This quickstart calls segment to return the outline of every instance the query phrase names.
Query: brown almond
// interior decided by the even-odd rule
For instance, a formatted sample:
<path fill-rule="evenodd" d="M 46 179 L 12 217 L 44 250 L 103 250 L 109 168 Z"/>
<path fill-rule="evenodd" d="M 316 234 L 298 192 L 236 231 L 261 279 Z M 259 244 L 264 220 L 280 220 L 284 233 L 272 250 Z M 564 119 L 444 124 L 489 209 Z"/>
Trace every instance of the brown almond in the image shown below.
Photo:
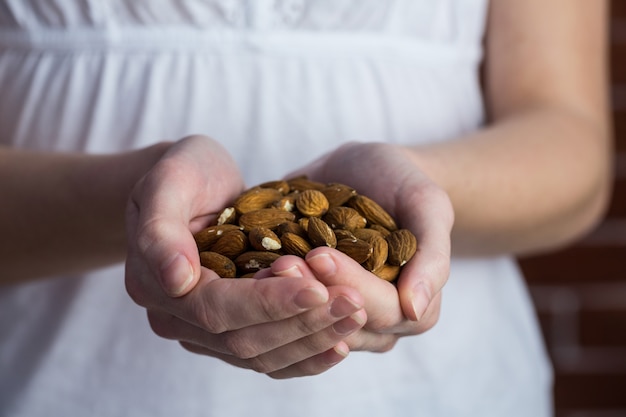
<path fill-rule="evenodd" d="M 278 226 L 275 233 L 279 236 L 282 236 L 282 234 L 289 232 L 300 236 L 304 238 L 308 237 L 306 232 L 303 228 L 299 223 L 291 222 L 285 222 Z"/>
<path fill-rule="evenodd" d="M 337 241 L 344 239 L 349 239 L 353 240 L 357 239 L 353 232 L 345 229 L 333 229 L 334 232 L 336 237 Z"/>
<path fill-rule="evenodd" d="M 344 205 L 349 199 L 356 195 L 356 191 L 352 188 L 346 185 L 337 183 L 331 183 L 321 190 L 321 191 L 326 197 L 329 202 L 329 207 L 336 207 Z"/>
<path fill-rule="evenodd" d="M 298 224 L 305 232 L 305 237 L 308 237 L 308 232 L 309 218 L 307 217 L 303 217 L 298 220 Z"/>
<path fill-rule="evenodd" d="M 389 282 L 394 282 L 398 277 L 402 267 L 393 265 L 385 264 L 382 268 L 372 271 L 376 276 L 380 278 Z"/>
<path fill-rule="evenodd" d="M 210 247 L 210 251 L 218 253 L 232 259 L 235 258 L 246 250 L 248 246 L 248 239 L 242 230 L 231 230 L 223 233 L 221 237 Z"/>
<path fill-rule="evenodd" d="M 351 239 L 342 239 L 337 242 L 336 249 L 344 253 L 360 264 L 364 263 L 371 256 L 373 252 L 372 246 L 367 242 L 357 238 L 353 240 Z"/>
<path fill-rule="evenodd" d="M 270 188 L 275 189 L 282 193 L 283 195 L 287 195 L 290 191 L 290 187 L 288 182 L 284 180 L 279 180 L 275 181 L 271 181 L 265 182 L 259 185 L 260 188 Z"/>
<path fill-rule="evenodd" d="M 300 192 L 295 201 L 296 207 L 301 214 L 308 217 L 320 217 L 328 211 L 329 207 L 329 203 L 323 192 L 316 190 L 311 189 Z"/>
<path fill-rule="evenodd" d="M 226 224 L 221 225 L 213 225 L 205 228 L 199 231 L 193 235 L 195 241 L 197 245 L 200 252 L 205 251 L 212 245 L 221 237 L 224 232 L 231 230 L 240 230 L 240 227 L 238 225 Z"/>
<path fill-rule="evenodd" d="M 389 247 L 388 263 L 392 265 L 402 266 L 410 260 L 417 251 L 417 240 L 413 233 L 406 229 L 400 229 L 393 232 L 388 236 L 386 237 Z"/>
<path fill-rule="evenodd" d="M 296 207 L 295 202 L 297 197 L 299 193 L 291 193 L 284 196 L 272 203 L 272 207 L 279 209 L 284 211 L 293 212 Z"/>
<path fill-rule="evenodd" d="M 305 239 L 295 234 L 287 232 L 281 236 L 281 242 L 283 251 L 287 254 L 298 256 L 304 258 L 306 255 L 312 248 L 309 242 Z"/>
<path fill-rule="evenodd" d="M 241 254 L 234 260 L 239 276 L 250 273 L 254 273 L 262 269 L 268 268 L 274 261 L 280 257 L 280 255 L 274 252 L 262 251 L 249 251 Z"/>
<path fill-rule="evenodd" d="M 244 231 L 248 232 L 255 227 L 264 227 L 270 229 L 274 229 L 284 222 L 295 220 L 295 214 L 273 208 L 267 208 L 244 213 L 239 219 L 239 224 L 243 229 Z"/>
<path fill-rule="evenodd" d="M 361 228 L 353 231 L 354 236 L 358 238 L 366 241 L 371 242 L 372 239 L 380 237 L 380 238 L 384 238 L 384 237 L 380 231 L 370 228 Z"/>
<path fill-rule="evenodd" d="M 234 207 L 239 214 L 243 214 L 265 208 L 269 207 L 273 203 L 283 197 L 283 194 L 279 191 L 272 188 L 265 188 L 255 187 L 248 190 L 243 193 L 235 200 Z"/>
<path fill-rule="evenodd" d="M 388 256 L 388 243 L 381 234 L 368 236 L 366 240 L 372 247 L 372 255 L 362 264 L 364 268 L 370 271 L 376 271 L 382 268 L 385 264 L 387 260 Z M 366 229 L 358 229 L 361 230 L 368 230 Z"/>
<path fill-rule="evenodd" d="M 310 217 L 308 223 L 307 233 L 309 240 L 314 247 L 325 246 L 335 248 L 337 243 L 337 239 L 334 232 L 326 222 L 317 217 Z"/>
<path fill-rule="evenodd" d="M 256 227 L 251 229 L 249 233 L 249 240 L 253 248 L 259 251 L 273 251 L 281 249 L 281 242 L 278 236 L 271 230 L 267 228 L 261 227 Z"/>
<path fill-rule="evenodd" d="M 234 207 L 227 207 L 222 210 L 218 216 L 217 221 L 217 225 L 229 224 L 233 224 L 236 223 L 237 215 L 236 211 Z"/>
<path fill-rule="evenodd" d="M 302 176 L 289 179 L 287 181 L 290 187 L 291 191 L 303 191 L 311 189 L 320 190 L 326 187 L 326 184 L 308 179 L 306 176 Z"/>
<path fill-rule="evenodd" d="M 373 225 L 369 225 L 369 228 L 373 230 L 375 230 L 381 233 L 383 237 L 386 237 L 392 232 L 383 226 L 376 224 L 371 224 Z"/>
<path fill-rule="evenodd" d="M 334 207 L 329 209 L 322 219 L 333 229 L 344 229 L 352 231 L 356 229 L 365 227 L 367 223 L 366 219 L 362 216 L 353 208 L 341 206 L 342 207 Z"/>
<path fill-rule="evenodd" d="M 235 278 L 237 272 L 236 267 L 233 261 L 227 257 L 218 253 L 209 251 L 204 251 L 199 253 L 200 261 L 202 266 L 212 270 L 216 273 L 221 277 L 226 278 Z"/>
<path fill-rule="evenodd" d="M 353 208 L 359 212 L 362 216 L 366 218 L 369 224 L 379 224 L 391 231 L 396 230 L 397 226 L 395 221 L 388 212 L 385 211 L 380 205 L 370 198 L 363 195 L 356 195 L 350 199 L 347 203 L 348 206 Z"/>

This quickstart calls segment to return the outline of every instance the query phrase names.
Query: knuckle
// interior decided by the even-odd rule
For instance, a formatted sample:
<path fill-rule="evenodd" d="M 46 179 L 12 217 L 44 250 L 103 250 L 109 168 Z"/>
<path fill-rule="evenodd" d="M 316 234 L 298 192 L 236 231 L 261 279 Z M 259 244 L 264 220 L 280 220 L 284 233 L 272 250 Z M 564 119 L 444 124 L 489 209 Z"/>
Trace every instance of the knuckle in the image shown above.
<path fill-rule="evenodd" d="M 259 351 L 250 340 L 241 333 L 243 332 L 233 331 L 222 334 L 222 341 L 227 352 L 232 355 L 240 359 L 253 359 L 259 355 Z"/>
<path fill-rule="evenodd" d="M 219 310 L 213 305 L 215 303 L 207 302 L 205 303 L 195 303 L 196 310 L 193 314 L 198 324 L 204 329 L 210 333 L 215 334 L 221 334 L 226 332 L 229 330 L 227 326 L 226 321 L 219 312 Z"/>
<path fill-rule="evenodd" d="M 261 374 L 270 374 L 275 371 L 276 371 L 276 367 L 272 366 L 266 361 L 262 355 L 251 358 L 247 360 L 251 370 Z"/>

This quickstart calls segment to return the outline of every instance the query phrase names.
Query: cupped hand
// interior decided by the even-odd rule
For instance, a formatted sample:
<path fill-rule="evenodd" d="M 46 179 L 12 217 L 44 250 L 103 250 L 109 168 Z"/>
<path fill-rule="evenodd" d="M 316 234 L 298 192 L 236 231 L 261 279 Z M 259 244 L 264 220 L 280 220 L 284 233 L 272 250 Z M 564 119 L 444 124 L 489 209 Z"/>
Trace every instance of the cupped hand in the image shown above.
<path fill-rule="evenodd" d="M 449 275 L 451 248 L 450 235 L 454 219 L 454 213 L 448 195 L 422 172 L 411 157 L 412 150 L 396 145 L 372 143 L 350 143 L 339 148 L 293 174 L 306 174 L 312 179 L 324 182 L 339 182 L 352 186 L 361 194 L 367 195 L 383 206 L 397 221 L 400 227 L 411 230 L 417 236 L 418 246 L 417 252 L 410 262 L 405 265 L 395 285 L 380 279 L 340 252 L 329 248 L 316 248 L 308 254 L 304 263 L 294 260 L 300 269 L 307 269 L 321 282 L 328 286 L 343 285 L 356 289 L 364 298 L 368 321 L 362 329 L 346 340 L 352 350 L 384 351 L 390 349 L 400 337 L 421 333 L 431 328 L 438 320 L 441 302 L 441 291 Z"/>
<path fill-rule="evenodd" d="M 349 350 L 343 339 L 360 328 L 366 321 L 362 298 L 358 291 L 346 286 L 324 286 L 307 269 L 291 268 L 260 272 L 256 279 L 223 279 L 208 269 L 201 267 L 193 234 L 207 224 L 242 191 L 243 184 L 237 168 L 228 154 L 218 143 L 207 137 L 193 136 L 173 144 L 163 157 L 133 189 L 127 210 L 128 251 L 125 280 L 128 293 L 135 302 L 147 309 L 150 325 L 157 335 L 178 341 L 190 351 L 218 358 L 233 365 L 265 373 L 275 378 L 283 378 L 315 374 L 325 371 L 343 359 Z"/>

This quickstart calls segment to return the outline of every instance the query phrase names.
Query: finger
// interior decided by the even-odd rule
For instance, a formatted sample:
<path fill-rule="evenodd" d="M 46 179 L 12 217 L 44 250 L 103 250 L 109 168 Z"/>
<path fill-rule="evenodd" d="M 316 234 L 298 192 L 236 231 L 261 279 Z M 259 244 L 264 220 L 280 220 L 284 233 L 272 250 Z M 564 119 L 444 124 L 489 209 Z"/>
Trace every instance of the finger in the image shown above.
<path fill-rule="evenodd" d="M 278 321 L 259 324 L 217 334 L 208 332 L 204 329 L 163 311 L 153 310 L 148 312 L 148 316 L 151 327 L 156 334 L 165 338 L 185 341 L 203 346 L 214 351 L 235 356 L 243 359 L 255 357 L 288 344 L 305 338 L 330 327 L 340 336 L 347 334 L 352 321 L 341 322 L 343 319 L 356 313 L 362 309 L 362 301 L 360 295 L 353 289 L 346 287 L 331 287 L 329 293 L 331 298 L 329 303 L 290 318 Z"/>
<path fill-rule="evenodd" d="M 318 375 L 328 370 L 342 361 L 347 357 L 350 351 L 348 345 L 344 342 L 339 342 L 336 346 L 326 351 L 305 360 L 299 362 L 287 367 L 267 374 L 274 379 L 284 379 L 297 377 Z"/>
<path fill-rule="evenodd" d="M 449 273 L 451 250 L 450 235 L 453 222 L 453 212 L 447 195 L 433 184 L 429 185 L 421 184 L 422 193 L 402 193 L 407 196 L 397 207 L 399 217 L 407 219 L 405 226 L 416 234 L 418 245 L 417 251 L 413 258 L 403 267 L 401 274 L 397 281 L 397 286 L 402 309 L 407 318 L 414 321 L 420 321 L 425 313 L 434 297 L 439 293 L 447 281 Z M 420 207 L 419 216 L 411 213 L 415 213 L 414 207 Z M 419 194 L 429 196 L 422 199 Z"/>
<path fill-rule="evenodd" d="M 321 306 L 328 302 L 329 296 L 327 288 L 317 280 L 305 279 L 295 279 L 291 277 L 271 277 L 263 279 L 246 278 L 234 279 L 218 278 L 203 267 L 203 275 L 193 291 L 180 298 L 168 300 L 155 308 L 161 309 L 205 330 L 215 334 L 238 329 L 257 324 L 278 321 L 300 314 L 313 308 Z"/>
<path fill-rule="evenodd" d="M 321 247 L 313 250 L 307 254 L 306 259 L 307 264 L 315 274 L 318 279 L 326 285 L 344 285 L 352 287 L 359 291 L 365 301 L 365 306 L 368 316 L 367 328 L 372 330 L 389 329 L 402 323 L 405 319 L 399 303 L 397 290 L 393 285 L 377 277 L 366 270 L 359 264 L 341 252 L 329 248 Z"/>

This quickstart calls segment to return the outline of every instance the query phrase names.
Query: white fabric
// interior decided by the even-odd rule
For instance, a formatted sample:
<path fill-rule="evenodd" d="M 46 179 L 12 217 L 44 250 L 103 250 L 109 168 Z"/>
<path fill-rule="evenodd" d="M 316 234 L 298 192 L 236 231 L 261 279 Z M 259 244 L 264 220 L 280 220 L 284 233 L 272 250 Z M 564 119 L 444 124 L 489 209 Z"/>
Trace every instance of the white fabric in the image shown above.
<path fill-rule="evenodd" d="M 446 140 L 481 126 L 483 114 L 477 71 L 488 0 L 0 0 L 0 144 L 32 149 L 113 152 L 200 132 L 222 140 L 244 170 L 249 185 L 277 178 L 346 140 L 406 143 Z M 402 339 L 392 351 L 384 354 L 353 352 L 347 360 L 321 376 L 280 381 L 184 351 L 177 343 L 158 338 L 150 330 L 143 310 L 131 302 L 124 289 L 121 265 L 80 277 L 62 277 L 28 285 L 0 288 L 0 416 L 324 416 L 521 416 L 549 416 L 551 374 L 530 300 L 515 264 L 508 258 L 453 261 L 450 280 L 445 289 L 440 323 L 425 335 Z"/>

